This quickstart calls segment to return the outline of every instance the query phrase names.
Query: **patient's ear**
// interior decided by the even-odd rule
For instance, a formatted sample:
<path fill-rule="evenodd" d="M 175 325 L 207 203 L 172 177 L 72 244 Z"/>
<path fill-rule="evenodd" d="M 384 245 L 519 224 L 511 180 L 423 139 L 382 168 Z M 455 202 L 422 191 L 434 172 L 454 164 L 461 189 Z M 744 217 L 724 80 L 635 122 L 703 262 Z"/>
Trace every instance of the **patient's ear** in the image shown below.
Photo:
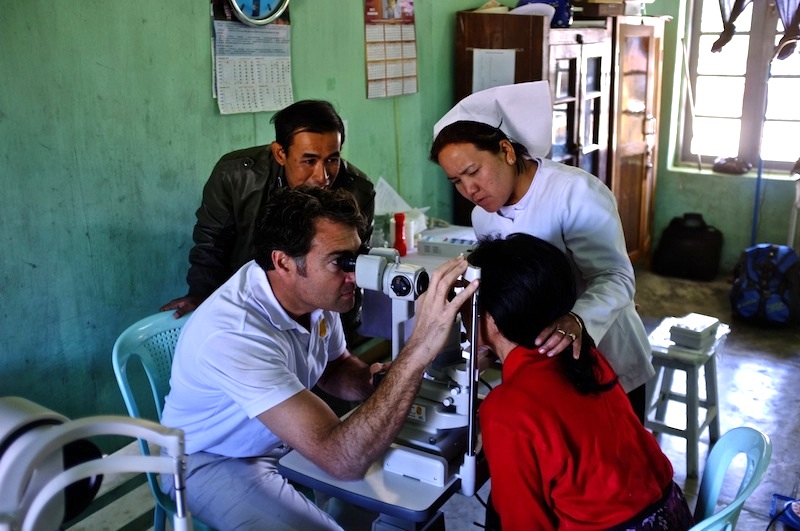
<path fill-rule="evenodd" d="M 502 363 L 510 352 L 518 345 L 509 340 L 500 332 L 494 319 L 490 314 L 481 315 L 480 324 L 481 343 L 490 347 L 493 352 L 497 355 Z"/>
<path fill-rule="evenodd" d="M 486 314 L 481 316 L 480 320 L 481 332 L 487 342 L 495 342 L 498 337 L 502 337 L 502 335 L 498 328 L 492 314 Z"/>

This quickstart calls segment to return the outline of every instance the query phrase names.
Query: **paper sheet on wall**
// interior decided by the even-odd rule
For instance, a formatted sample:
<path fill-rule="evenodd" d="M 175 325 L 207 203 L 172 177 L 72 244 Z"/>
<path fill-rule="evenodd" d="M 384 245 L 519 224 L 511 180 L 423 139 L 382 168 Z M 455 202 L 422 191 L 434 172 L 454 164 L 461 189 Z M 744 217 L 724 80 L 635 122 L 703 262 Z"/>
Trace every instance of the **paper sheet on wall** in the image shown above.
<path fill-rule="evenodd" d="M 396 212 L 408 212 L 412 208 L 394 189 L 383 177 L 379 177 L 378 181 L 375 187 L 376 196 L 375 197 L 375 215 L 383 215 L 392 214 Z"/>
<path fill-rule="evenodd" d="M 515 60 L 516 49 L 473 49 L 473 76 L 472 93 L 493 87 L 512 84 L 514 83 Z"/>
<path fill-rule="evenodd" d="M 293 102 L 291 77 L 290 40 L 290 25 L 282 24 L 272 24 L 261 27 L 247 26 L 236 21 L 214 20 L 215 37 L 214 42 L 216 95 L 221 114 L 226 114 L 280 110 Z"/>
<path fill-rule="evenodd" d="M 365 0 L 365 53 L 367 81 L 367 98 L 383 98 L 418 92 L 418 87 L 416 35 L 413 0 Z"/>

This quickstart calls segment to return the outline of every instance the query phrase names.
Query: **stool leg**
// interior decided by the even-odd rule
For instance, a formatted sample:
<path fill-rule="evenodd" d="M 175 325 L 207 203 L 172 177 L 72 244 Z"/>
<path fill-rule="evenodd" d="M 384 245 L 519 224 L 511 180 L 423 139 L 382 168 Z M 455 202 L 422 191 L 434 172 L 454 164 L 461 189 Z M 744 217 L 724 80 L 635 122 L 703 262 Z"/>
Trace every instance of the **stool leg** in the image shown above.
<path fill-rule="evenodd" d="M 651 411 L 655 405 L 654 401 L 659 385 L 663 371 L 663 368 L 657 367 L 654 375 L 650 380 L 646 382 L 646 398 L 645 421 L 649 418 Z"/>
<path fill-rule="evenodd" d="M 705 377 L 706 391 L 707 415 L 712 415 L 709 425 L 709 433 L 710 447 L 720 438 L 720 423 L 719 419 L 720 415 L 719 406 L 717 381 L 716 360 L 716 355 L 712 355 L 709 360 L 705 365 Z"/>
<path fill-rule="evenodd" d="M 664 367 L 663 370 L 662 382 L 660 387 L 659 394 L 657 401 L 655 418 L 660 422 L 664 421 L 669 398 L 672 388 L 674 369 L 666 367 Z"/>
<path fill-rule="evenodd" d="M 699 372 L 697 366 L 686 369 L 686 429 L 687 463 L 687 477 L 698 477 L 698 471 L 699 435 L 698 431 L 699 425 L 698 419 L 699 413 L 699 403 L 698 388 Z"/>

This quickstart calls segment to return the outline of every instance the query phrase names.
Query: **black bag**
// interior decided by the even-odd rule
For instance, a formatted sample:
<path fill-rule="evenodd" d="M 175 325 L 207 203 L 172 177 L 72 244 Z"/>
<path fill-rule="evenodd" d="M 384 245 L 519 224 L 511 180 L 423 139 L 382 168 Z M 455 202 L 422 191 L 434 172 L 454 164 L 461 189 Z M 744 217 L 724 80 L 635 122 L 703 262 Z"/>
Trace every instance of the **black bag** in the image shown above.
<path fill-rule="evenodd" d="M 796 323 L 800 317 L 800 256 L 789 246 L 764 243 L 746 249 L 742 254 L 734 270 L 734 278 L 730 296 L 730 300 L 734 316 L 760 324 L 782 325 Z"/>
<path fill-rule="evenodd" d="M 700 213 L 686 213 L 681 217 L 675 217 L 664 230 L 653 257 L 653 271 L 660 275 L 698 280 L 713 280 L 718 273 L 723 241 L 723 235 L 717 228 L 707 225 Z"/>

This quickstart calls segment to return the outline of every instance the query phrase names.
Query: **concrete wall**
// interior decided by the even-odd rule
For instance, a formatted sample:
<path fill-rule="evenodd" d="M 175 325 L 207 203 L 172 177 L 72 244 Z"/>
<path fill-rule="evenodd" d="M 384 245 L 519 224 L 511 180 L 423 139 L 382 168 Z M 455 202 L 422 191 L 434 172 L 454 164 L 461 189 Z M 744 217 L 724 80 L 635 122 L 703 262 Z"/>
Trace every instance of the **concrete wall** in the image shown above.
<path fill-rule="evenodd" d="M 136 2 L 37 0 L 5 3 L 0 11 L 0 166 L 0 221 L 2 328 L 0 335 L 0 395 L 21 395 L 72 417 L 125 411 L 110 365 L 111 348 L 120 331 L 174 297 L 184 294 L 192 227 L 202 188 L 216 159 L 227 151 L 272 141 L 271 113 L 220 115 L 212 98 L 209 5 L 207 0 L 143 0 Z M 321 98 L 334 102 L 349 127 L 343 154 L 376 180 L 383 175 L 413 205 L 432 207 L 431 214 L 449 219 L 451 187 L 427 158 L 433 124 L 452 104 L 454 12 L 475 6 L 475 1 L 416 2 L 419 94 L 367 101 L 365 84 L 363 0 L 301 0 L 291 3 L 294 99 Z"/>
<path fill-rule="evenodd" d="M 186 0 L 123 2 L 37 0 L 5 3 L 0 11 L 0 218 L 2 329 L 0 336 L 0 395 L 21 395 L 72 417 L 125 411 L 109 363 L 113 342 L 124 328 L 184 291 L 192 224 L 201 189 L 215 160 L 227 151 L 272 141 L 271 113 L 220 116 L 211 94 L 210 25 L 206 0 Z M 419 93 L 383 100 L 366 100 L 362 0 L 296 0 L 291 7 L 294 98 L 326 98 L 335 103 L 350 128 L 343 154 L 375 179 L 383 175 L 412 205 L 432 207 L 432 215 L 450 218 L 451 187 L 426 157 L 432 125 L 452 104 L 454 12 L 479 5 L 475 0 L 416 2 L 419 58 Z M 697 210 L 725 233 L 724 267 L 728 268 L 749 241 L 754 186 L 752 178 L 682 172 L 669 167 L 669 149 L 661 149 L 655 216 L 657 235 L 674 215 Z M 764 188 L 759 240 L 784 241 L 794 184 L 771 180 Z M 650 14 L 672 14 L 677 19 L 668 25 L 667 48 L 675 47 L 684 2 L 663 0 L 647 6 Z M 666 51 L 665 84 L 672 86 L 675 52 Z M 665 89 L 661 124 L 669 124 L 672 91 Z M 662 126 L 661 146 L 669 145 L 672 126 Z"/>

